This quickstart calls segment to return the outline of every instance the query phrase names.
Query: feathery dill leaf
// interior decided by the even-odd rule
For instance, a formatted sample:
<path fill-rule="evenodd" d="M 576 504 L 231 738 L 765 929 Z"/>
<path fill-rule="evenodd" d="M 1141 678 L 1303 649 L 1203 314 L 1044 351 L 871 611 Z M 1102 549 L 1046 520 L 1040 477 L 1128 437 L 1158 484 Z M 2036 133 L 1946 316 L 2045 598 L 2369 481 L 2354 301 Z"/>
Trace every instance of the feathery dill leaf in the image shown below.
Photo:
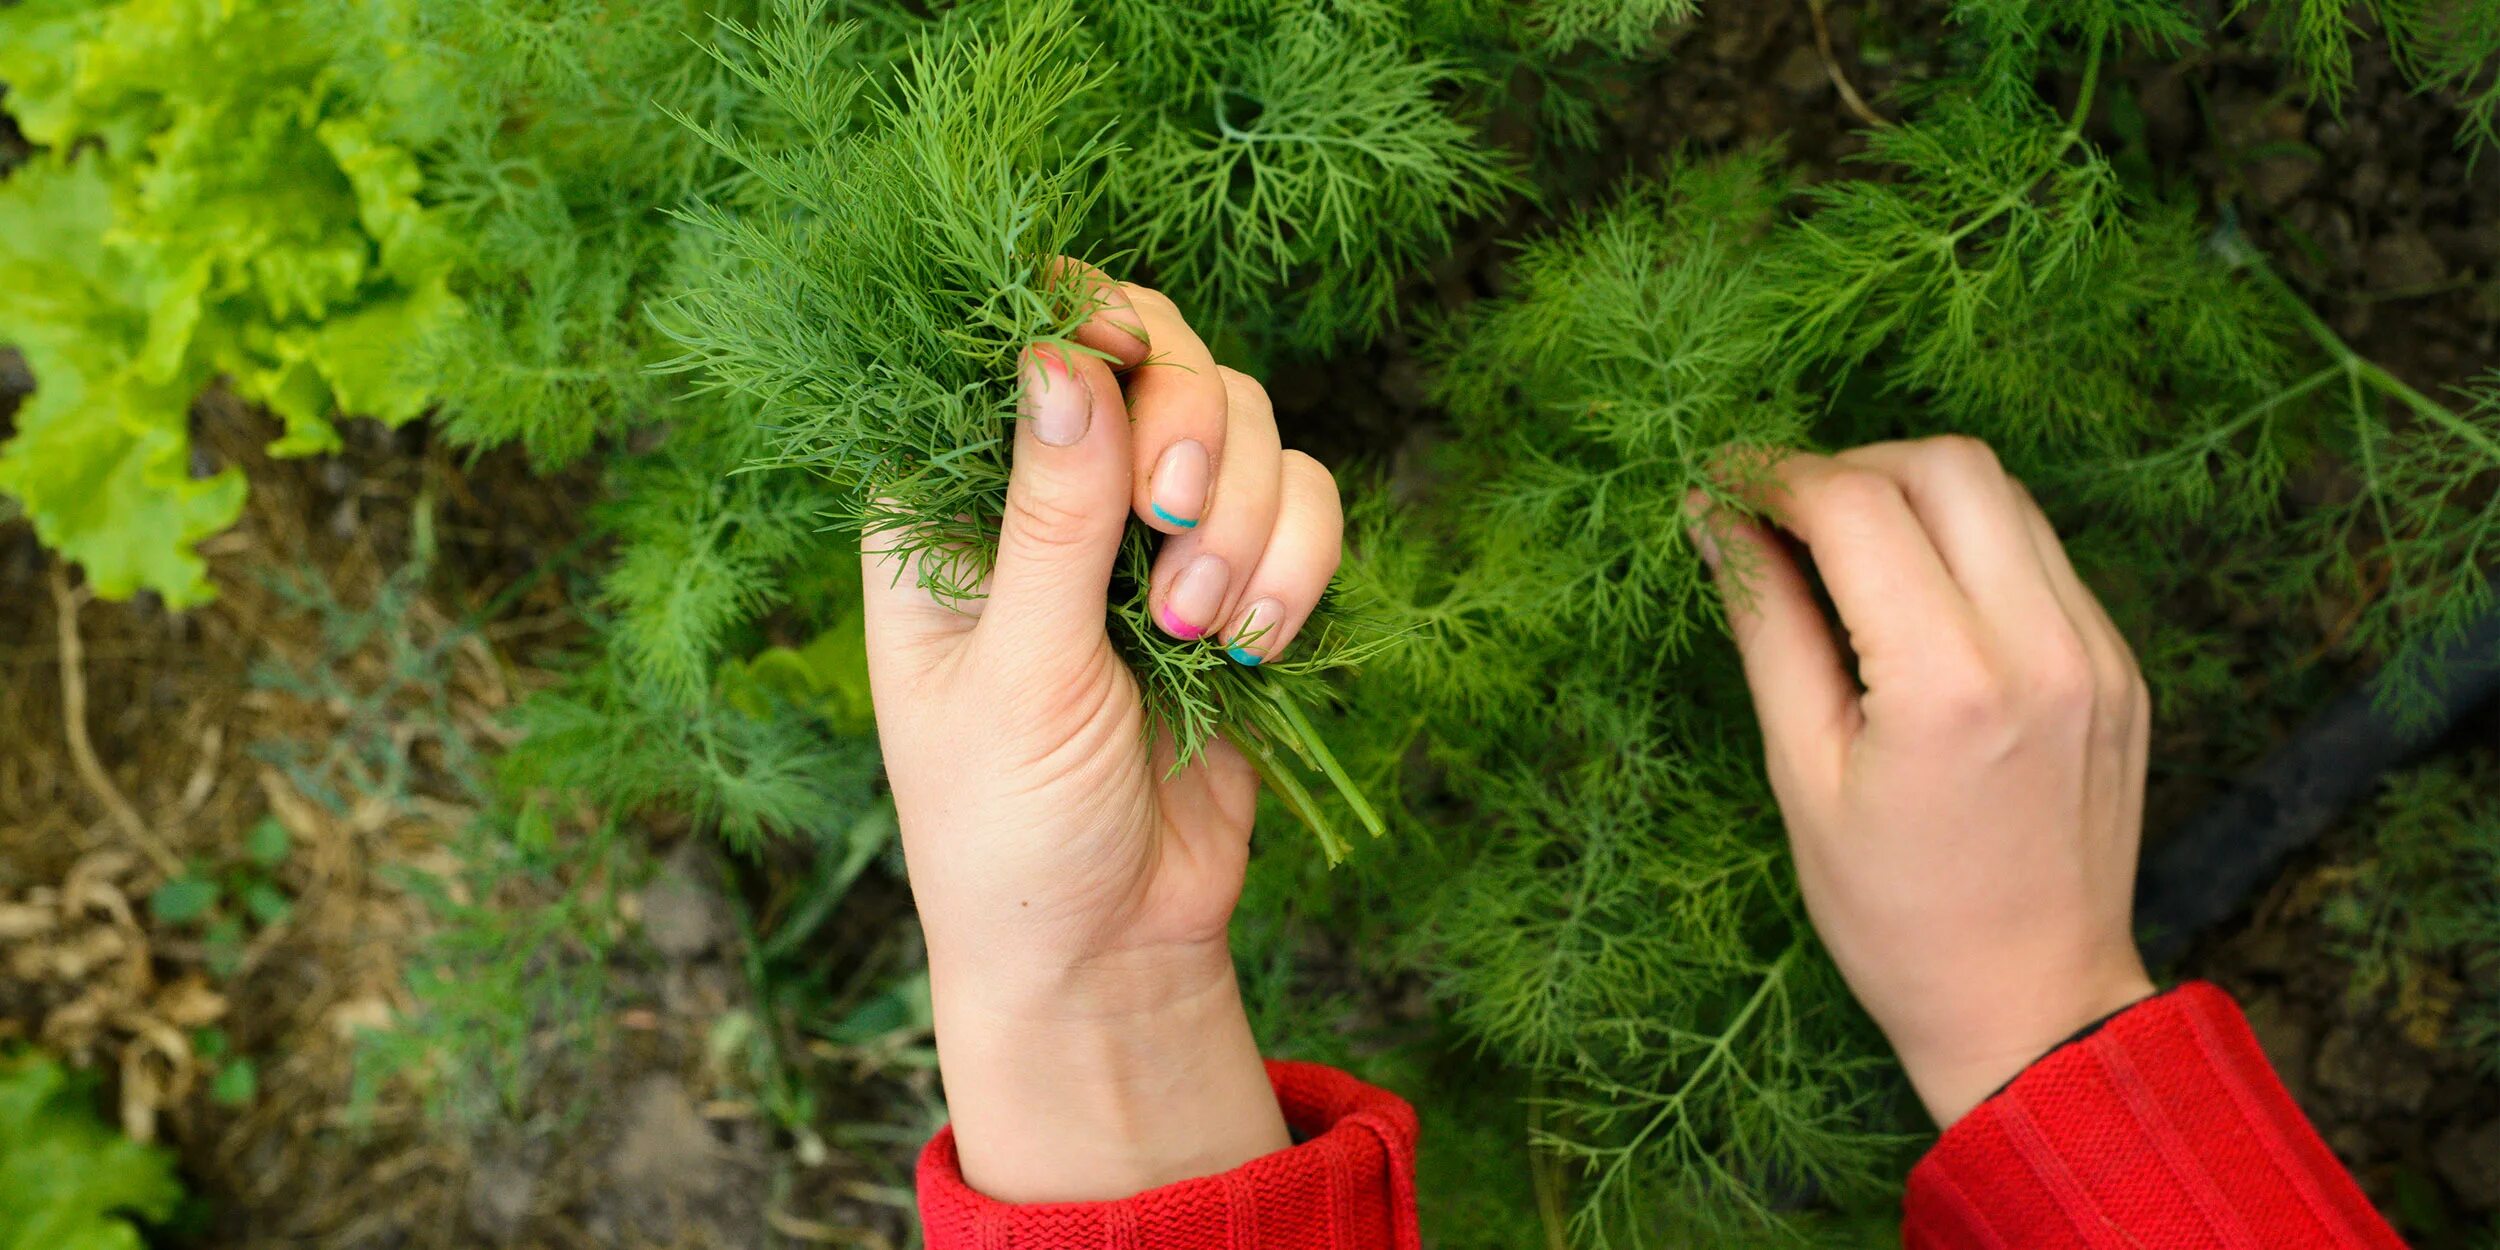
<path fill-rule="evenodd" d="M 2302 71 L 2314 98 L 2338 111 L 2353 78 L 2353 43 L 2367 32 L 2357 14 L 2366 13 L 2387 42 L 2397 66 L 2418 91 L 2449 97 L 2463 114 L 2459 145 L 2500 145 L 2500 0 L 2270 0 L 2262 6 L 2264 21 L 2282 41 L 2289 59 Z M 2234 16 L 2260 7 L 2258 0 L 2237 0 Z"/>
<path fill-rule="evenodd" d="M 1179 5 L 1116 5 L 1094 21 L 1119 72 L 1088 99 L 1089 113 L 1123 148 L 1103 185 L 1103 235 L 1132 248 L 1160 285 L 1219 325 L 1251 325 L 1305 350 L 1365 340 L 1397 319 L 1397 282 L 1448 245 L 1453 220 L 1482 213 L 1520 185 L 1499 149 L 1481 141 L 1474 118 L 1454 107 L 1469 83 L 1463 68 L 1422 50 L 1400 5 L 1334 0 L 1297 0 L 1284 4 L 1218 4 L 1194 21 L 1173 20 Z"/>
<path fill-rule="evenodd" d="M 1425 643 L 1365 668 L 1349 697 L 1412 710 L 1407 721 L 1356 713 L 1342 741 L 1359 776 L 1391 777 L 1420 746 L 1437 768 L 1438 792 L 1399 795 L 1396 818 L 1431 830 L 1355 867 L 1430 881 L 1424 902 L 1396 905 L 1406 962 L 1429 973 L 1454 1021 L 1503 1068 L 1530 1076 L 1553 1236 L 1604 1248 L 1675 1239 L 1655 1216 L 1659 1193 L 1714 1238 L 1794 1223 L 1783 1211 L 1800 1192 L 1844 1204 L 1883 1189 L 1886 1151 L 1904 1141 L 1903 1098 L 1866 1023 L 1828 997 L 1841 992 L 1800 908 L 1713 586 L 1689 548 L 1686 499 L 1729 496 L 1721 477 L 1752 448 L 1835 445 L 1953 431 L 1986 436 L 2075 537 L 2078 562 L 2153 591 L 2281 599 L 2330 587 L 2357 606 L 2343 645 L 2403 665 L 2415 642 L 2458 630 L 2484 600 L 2500 527 L 2493 395 L 2423 398 L 2356 355 L 2189 207 L 2132 194 L 2082 127 L 2103 63 L 2121 39 L 2173 45 L 2196 37 L 2172 5 L 2086 0 L 2041 6 L 1972 0 L 1954 14 L 1969 43 L 1964 70 L 1922 95 L 1905 121 L 1867 136 L 1876 177 L 1828 182 L 1795 197 L 1778 183 L 1774 151 L 1690 162 L 1520 250 L 1502 295 L 1458 312 L 1431 342 L 1456 437 L 1434 454 L 1435 488 L 1423 498 L 1358 507 L 1347 578 Z M 2148 673 L 2163 691 L 2231 691 L 2233 656 L 2166 634 L 2122 596 L 2116 611 L 2141 626 Z M 2283 489 L 2294 473 L 2350 467 L 2351 491 L 2293 511 Z M 2052 111 L 2035 86 L 2049 69 L 2080 69 L 2077 103 Z M 1410 841 L 1440 848 L 1427 864 L 1403 856 Z M 2217 544 L 2182 543 L 2190 524 Z"/>
<path fill-rule="evenodd" d="M 767 121 L 695 127 L 740 175 L 682 212 L 699 256 L 682 289 L 660 309 L 660 325 L 681 350 L 668 367 L 769 422 L 768 444 L 746 467 L 821 474 L 838 497 L 821 515 L 831 529 L 903 559 L 897 567 L 943 601 L 961 602 L 982 593 L 1006 496 L 1020 360 L 1034 343 L 1078 352 L 1071 335 L 1091 312 L 1085 275 L 1056 258 L 1081 255 L 1111 147 L 1103 135 L 1065 126 L 1101 78 L 1065 5 L 1033 5 L 954 37 L 924 37 L 897 78 L 877 83 L 847 66 L 854 27 L 825 23 L 822 3 L 781 0 L 759 24 L 726 23 L 739 75 L 766 108 Z M 1339 779 L 1299 704 L 1315 696 L 1312 677 L 1354 658 L 1341 618 L 1323 614 L 1296 657 L 1252 671 L 1229 663 L 1215 647 L 1164 638 L 1145 606 L 1154 535 L 1132 524 L 1116 570 L 1108 624 L 1114 645 L 1141 681 L 1152 721 L 1171 730 L 1186 760 L 1218 732 L 1233 736 L 1274 783 L 1294 789 L 1293 765 Z M 1334 848 L 1342 842 L 1308 805 L 1318 834 Z"/>
<path fill-rule="evenodd" d="M 720 176 L 724 162 L 677 118 L 721 119 L 746 106 L 745 88 L 728 66 L 702 50 L 715 13 L 733 17 L 753 7 L 750 0 L 669 0 L 643 5 L 609 0 L 384 0 L 305 0 L 317 6 L 338 50 L 334 59 L 427 165 L 431 195 L 472 248 L 453 279 L 467 312 L 412 345 L 403 370 L 436 395 L 436 419 L 454 442 L 482 448 L 517 442 L 542 466 L 557 467 L 585 455 L 597 441 L 654 419 L 669 389 L 650 367 L 664 352 L 642 309 L 669 280 L 681 231 L 662 212 Z"/>

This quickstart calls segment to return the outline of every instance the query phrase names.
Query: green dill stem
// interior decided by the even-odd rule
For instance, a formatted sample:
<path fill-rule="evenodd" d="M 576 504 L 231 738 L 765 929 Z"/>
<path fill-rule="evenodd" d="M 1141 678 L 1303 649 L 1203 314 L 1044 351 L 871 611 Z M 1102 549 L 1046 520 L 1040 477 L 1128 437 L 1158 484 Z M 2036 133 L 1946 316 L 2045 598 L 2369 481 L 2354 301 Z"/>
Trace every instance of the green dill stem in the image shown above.
<path fill-rule="evenodd" d="M 2079 141 L 2095 100 L 2097 82 L 2101 67 L 2105 39 L 2096 35 L 2088 48 L 2080 83 L 2077 103 L 2066 128 L 2059 149 L 2060 156 Z"/>
<path fill-rule="evenodd" d="M 2265 398 L 2250 405 L 2221 425 L 2199 434 L 2194 443 L 2180 445 L 2194 448 L 2201 453 L 2219 451 L 2228 440 L 2264 416 L 2346 375 L 2348 371 L 2339 363 L 2325 366 Z M 2175 448 L 2161 453 L 2134 457 L 2116 463 L 2119 468 L 2136 469 L 2160 463 L 2179 449 Z"/>
<path fill-rule="evenodd" d="M 2263 258 L 2252 253 L 2246 262 L 2266 289 L 2275 295 L 2300 325 L 2350 379 L 2356 388 L 2364 385 L 2393 398 L 2424 419 L 2434 423 L 2485 454 L 2495 464 L 2500 464 L 2500 443 L 2447 406 L 2432 399 L 2353 350 Z"/>
<path fill-rule="evenodd" d="M 2044 161 L 2040 178 L 2047 178 L 2050 168 L 2083 141 L 2082 130 L 2094 101 L 2102 60 L 2103 40 L 2095 38 L 2088 49 L 2076 108 L 2056 145 Z M 1942 247 L 1949 249 L 1957 246 L 1970 235 L 2025 203 L 2040 179 L 2035 178 L 2032 183 L 1999 199 L 1986 211 L 1945 236 Z"/>
<path fill-rule="evenodd" d="M 1685 1079 L 1681 1087 L 1663 1101 L 1659 1109 L 1631 1140 L 1613 1153 L 1628 1158 L 1669 1119 L 1689 1090 L 1717 1065 L 1730 1059 L 1734 1043 L 1785 977 L 1791 963 L 1806 946 L 1801 940 L 1790 945 L 1763 973 L 1754 993 L 1724 1029 L 1712 1039 L 1701 1061 Z"/>
<path fill-rule="evenodd" d="M 1310 760 L 1338 791 L 1366 832 L 1376 838 L 1385 835 L 1386 826 L 1378 812 L 1361 793 L 1360 788 L 1346 772 L 1296 701 L 1281 692 L 1274 695 L 1271 701 L 1290 728 L 1298 753 Z"/>
<path fill-rule="evenodd" d="M 1545 1118 L 1546 1078 L 1541 1074 L 1532 1080 L 1529 1098 L 1530 1113 L 1528 1150 L 1531 1185 L 1548 1250 L 1570 1250 L 1568 1219 L 1563 1207 L 1563 1182 L 1553 1152 L 1539 1144 Z"/>
<path fill-rule="evenodd" d="M 1327 819 L 1308 790 L 1270 746 L 1254 733 L 1224 730 L 1225 736 L 1239 748 L 1262 779 L 1295 816 L 1310 828 L 1320 843 L 1326 859 L 1332 865 L 1341 861 L 1350 849 L 1350 845 Z"/>

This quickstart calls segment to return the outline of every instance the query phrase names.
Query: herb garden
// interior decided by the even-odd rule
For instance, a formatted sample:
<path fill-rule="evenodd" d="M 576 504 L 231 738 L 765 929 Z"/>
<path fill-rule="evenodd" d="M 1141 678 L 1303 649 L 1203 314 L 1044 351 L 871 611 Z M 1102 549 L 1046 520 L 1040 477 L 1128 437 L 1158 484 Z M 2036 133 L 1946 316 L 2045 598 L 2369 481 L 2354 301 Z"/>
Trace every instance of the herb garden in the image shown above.
<path fill-rule="evenodd" d="M 2038 495 L 2141 659 L 2157 706 L 2143 915 L 2163 977 L 2211 977 L 2238 993 L 2295 1094 L 2388 1217 L 2420 1245 L 2500 1244 L 2500 593 L 2500 2 L 2348 0 L 1264 0 L 18 0 L 0 7 L 0 495 L 5 497 L 0 870 L 0 1250 L 207 1246 L 913 1246 L 910 1158 L 944 1118 L 921 955 L 874 740 L 859 613 L 861 532 L 913 534 L 931 590 L 965 596 L 995 549 L 1023 347 L 1069 337 L 1088 312 L 1064 255 L 1157 287 L 1274 396 L 1286 436 L 1336 467 L 1352 520 L 1337 589 L 1286 662 L 1251 668 L 1152 628 L 1139 526 L 1113 585 L 1112 639 L 1184 749 L 1223 736 L 1245 746 L 1269 784 L 1234 949 L 1264 1048 L 1342 1066 L 1418 1105 L 1426 1240 L 1438 1248 L 1893 1243 L 1900 1176 L 1933 1131 L 1806 923 L 1717 589 L 1687 530 L 1695 493 L 1741 507 L 1729 471 L 1750 451 L 1958 433 L 1983 438 Z M 2251 802 L 2273 763 L 2344 762 L 2334 802 Z"/>

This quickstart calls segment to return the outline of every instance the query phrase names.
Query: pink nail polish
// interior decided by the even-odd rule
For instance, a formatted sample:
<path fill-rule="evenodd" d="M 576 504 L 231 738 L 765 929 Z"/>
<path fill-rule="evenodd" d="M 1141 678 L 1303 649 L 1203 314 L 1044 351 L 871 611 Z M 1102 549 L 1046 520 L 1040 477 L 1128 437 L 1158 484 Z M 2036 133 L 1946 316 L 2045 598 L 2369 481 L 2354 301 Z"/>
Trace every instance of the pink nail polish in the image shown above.
<path fill-rule="evenodd" d="M 1165 631 L 1182 640 L 1194 640 L 1202 636 L 1205 631 L 1202 627 L 1191 625 L 1177 617 L 1168 605 L 1158 610 L 1158 619 Z"/>
<path fill-rule="evenodd" d="M 1223 558 L 1212 554 L 1200 554 L 1186 564 L 1165 587 L 1157 614 L 1158 623 L 1174 637 L 1189 641 L 1200 638 L 1212 625 L 1224 602 L 1229 584 L 1229 566 Z"/>

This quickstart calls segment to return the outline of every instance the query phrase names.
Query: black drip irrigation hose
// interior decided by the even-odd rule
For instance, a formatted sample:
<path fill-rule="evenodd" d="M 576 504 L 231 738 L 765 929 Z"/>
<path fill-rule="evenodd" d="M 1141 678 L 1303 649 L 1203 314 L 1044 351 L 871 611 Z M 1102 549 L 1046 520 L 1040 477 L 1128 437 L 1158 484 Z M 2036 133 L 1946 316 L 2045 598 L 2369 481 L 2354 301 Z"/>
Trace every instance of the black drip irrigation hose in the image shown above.
<path fill-rule="evenodd" d="M 2198 935 L 2230 917 L 2277 873 L 2292 854 L 2324 834 L 2349 807 L 2370 793 L 2382 775 L 2437 743 L 2483 705 L 2500 698 L 2500 596 L 2494 607 L 2430 661 L 2439 702 L 2429 714 L 2400 718 L 2385 711 L 2380 677 L 2373 677 L 2338 697 L 2228 792 L 2148 852 L 2139 877 L 2135 912 L 2144 955 L 2155 968 L 2175 960 Z"/>

